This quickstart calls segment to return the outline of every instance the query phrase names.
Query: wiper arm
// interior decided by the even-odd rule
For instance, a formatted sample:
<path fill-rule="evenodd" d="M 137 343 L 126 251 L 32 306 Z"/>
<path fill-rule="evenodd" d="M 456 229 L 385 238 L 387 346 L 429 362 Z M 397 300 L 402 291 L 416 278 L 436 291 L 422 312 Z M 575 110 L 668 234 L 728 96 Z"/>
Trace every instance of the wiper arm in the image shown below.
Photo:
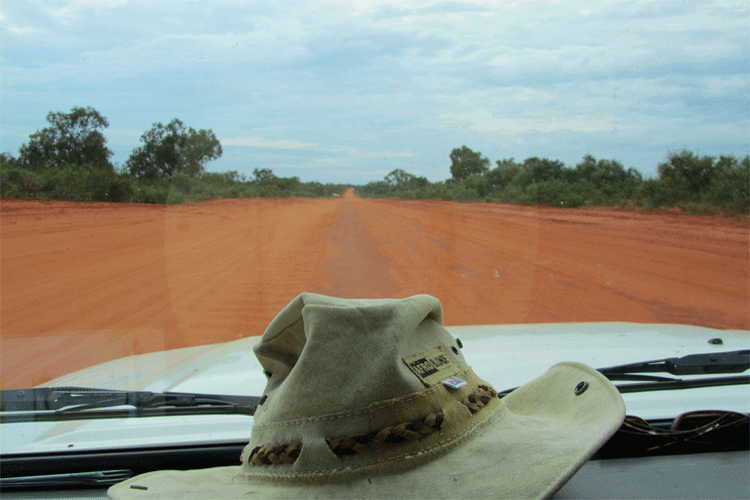
<path fill-rule="evenodd" d="M 750 369 L 750 350 L 740 350 L 736 351 L 687 355 L 679 358 L 671 358 L 621 365 L 597 370 L 611 380 L 675 380 L 667 377 L 644 375 L 648 373 L 666 373 L 677 376 L 692 375 L 710 375 L 736 373 L 741 373 Z"/>
<path fill-rule="evenodd" d="M 715 377 L 684 379 L 648 374 L 655 373 L 664 373 L 677 376 L 694 375 L 711 375 L 741 373 L 750 369 L 750 349 L 736 351 L 687 355 L 679 358 L 670 358 L 620 365 L 597 370 L 610 380 L 640 382 L 631 384 L 621 384 L 616 386 L 620 393 L 625 393 L 687 389 L 735 385 L 750 385 L 750 376 Z M 502 398 L 517 388 L 513 388 L 499 392 L 498 396 Z"/>
<path fill-rule="evenodd" d="M 219 395 L 169 392 L 157 393 L 146 391 L 126 391 L 73 387 L 53 387 L 16 390 L 8 390 L 0 391 L 0 423 L 31 421 L 50 421 L 97 418 L 116 418 L 150 416 L 231 413 L 254 415 L 260 397 L 251 396 Z"/>
<path fill-rule="evenodd" d="M 750 369 L 750 350 L 740 350 L 735 351 L 712 353 L 704 353 L 622 365 L 597 370 L 611 380 L 642 382 L 617 386 L 620 393 L 675 390 L 736 385 L 750 384 L 750 376 L 716 377 L 684 379 L 652 375 L 648 373 L 664 373 L 678 376 L 711 375 L 719 375 L 741 373 Z"/>
<path fill-rule="evenodd" d="M 125 469 L 120 470 L 113 470 L 86 472 L 78 472 L 59 474 L 50 474 L 29 476 L 13 477 L 4 477 L 0 478 L 0 489 L 44 488 L 47 489 L 75 486 L 106 487 L 129 478 L 133 476 L 132 471 Z"/>

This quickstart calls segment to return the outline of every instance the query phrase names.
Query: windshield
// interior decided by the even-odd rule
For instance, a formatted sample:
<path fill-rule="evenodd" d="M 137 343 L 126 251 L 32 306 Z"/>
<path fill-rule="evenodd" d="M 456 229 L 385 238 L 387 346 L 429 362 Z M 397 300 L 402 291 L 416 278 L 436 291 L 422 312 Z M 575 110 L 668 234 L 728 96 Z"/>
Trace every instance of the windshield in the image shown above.
<path fill-rule="evenodd" d="M 551 362 L 558 354 L 603 367 L 712 351 L 746 349 L 750 317 L 750 187 L 748 2 L 444 2 L 408 4 L 380 1 L 278 3 L 218 1 L 21 1 L 0 5 L 2 100 L 0 151 L 0 389 L 11 390 L 53 385 L 136 391 L 260 396 L 266 381 L 251 348 L 280 310 L 303 291 L 346 298 L 380 298 L 430 294 L 443 303 L 445 323 L 478 354 L 481 366 L 504 371 L 497 390 L 517 387 L 514 363 Z M 631 334 L 624 326 L 571 327 L 590 322 L 687 325 L 664 331 L 701 341 L 694 346 L 657 336 L 657 327 Z M 530 330 L 470 329 L 475 325 L 534 325 L 535 345 L 517 339 Z M 238 412 L 226 428 L 250 430 L 251 417 Z M 507 343 L 471 344 L 494 335 L 507 335 Z M 100 371 L 90 367 L 126 358 Z M 534 361 L 536 348 L 553 354 Z M 59 447 L 84 445 L 68 437 Z M 742 330 L 736 338 L 721 330 Z"/>

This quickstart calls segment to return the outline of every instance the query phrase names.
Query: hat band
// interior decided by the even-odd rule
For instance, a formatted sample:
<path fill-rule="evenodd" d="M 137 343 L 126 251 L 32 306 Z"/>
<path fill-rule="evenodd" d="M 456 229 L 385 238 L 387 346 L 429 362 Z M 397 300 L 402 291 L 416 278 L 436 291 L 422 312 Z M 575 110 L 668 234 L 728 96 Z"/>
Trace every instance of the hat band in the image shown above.
<path fill-rule="evenodd" d="M 374 431 L 364 434 L 359 434 L 327 440 L 330 449 L 339 457 L 356 454 L 360 452 L 373 450 L 387 446 L 418 440 L 425 436 L 441 429 L 445 414 L 441 411 L 412 421 L 402 423 L 396 426 L 387 427 L 379 431 Z"/>
<path fill-rule="evenodd" d="M 331 451 L 339 457 L 352 455 L 362 452 L 387 448 L 419 440 L 441 429 L 445 418 L 445 411 L 441 410 L 422 417 L 378 430 L 325 440 Z M 248 460 L 249 464 L 257 466 L 266 465 L 292 465 L 299 456 L 303 446 L 301 442 L 294 443 L 268 446 L 256 446 L 251 452 Z M 469 394 L 460 401 L 472 414 L 476 414 L 495 397 L 499 394 L 489 384 L 480 384 L 475 391 Z"/>

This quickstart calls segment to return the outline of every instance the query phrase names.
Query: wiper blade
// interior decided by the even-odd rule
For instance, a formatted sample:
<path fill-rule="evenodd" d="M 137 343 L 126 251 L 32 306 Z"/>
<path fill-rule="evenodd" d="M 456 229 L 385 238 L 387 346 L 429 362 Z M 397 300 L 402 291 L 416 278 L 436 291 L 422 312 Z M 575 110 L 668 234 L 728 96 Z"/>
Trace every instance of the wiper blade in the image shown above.
<path fill-rule="evenodd" d="M 718 377 L 714 375 L 720 375 L 741 373 L 750 369 L 750 350 L 740 350 L 736 351 L 703 353 L 628 364 L 599 369 L 598 371 L 611 380 L 639 382 L 641 383 L 623 384 L 617 386 L 620 393 L 626 393 L 656 391 L 661 391 L 750 384 L 750 376 Z M 712 377 L 686 379 L 652 375 L 649 373 L 665 373 L 680 377 L 687 376 L 712 375 Z"/>
<path fill-rule="evenodd" d="M 629 381 L 638 383 L 615 385 L 621 394 L 628 393 L 654 391 L 663 391 L 737 385 L 750 385 L 750 376 L 714 377 L 684 379 L 648 374 L 655 373 L 664 373 L 677 376 L 696 375 L 713 375 L 737 373 L 741 373 L 750 369 L 750 349 L 736 351 L 687 355 L 679 358 L 670 358 L 620 365 L 596 370 L 612 381 Z M 517 388 L 512 388 L 499 392 L 498 397 L 502 398 Z"/>
<path fill-rule="evenodd" d="M 103 487 L 110 486 L 133 476 L 132 471 L 124 469 L 120 470 L 114 470 L 87 472 L 79 472 L 59 474 L 49 474 L 32 476 L 12 477 L 4 477 L 0 478 L 0 489 L 45 488 L 57 488 L 63 486 L 67 487 L 74 486 L 84 486 Z"/>
<path fill-rule="evenodd" d="M 16 390 L 4 390 L 0 392 L 0 423 L 31 421 L 50 421 L 97 418 L 115 418 L 176 415 L 235 413 L 254 416 L 260 397 L 251 396 L 219 395 L 169 392 L 157 393 L 146 391 L 127 391 L 74 387 L 53 387 Z"/>
<path fill-rule="evenodd" d="M 629 384 L 619 384 L 616 387 L 621 394 L 641 392 L 660 391 L 666 391 L 712 387 L 740 385 L 750 385 L 750 376 L 736 376 L 732 377 L 713 377 L 702 379 L 692 379 L 688 380 L 667 378 L 660 380 Z"/>
<path fill-rule="evenodd" d="M 687 355 L 679 358 L 671 358 L 628 364 L 599 369 L 598 371 L 611 380 L 640 380 L 644 381 L 675 380 L 670 378 L 648 375 L 646 373 L 666 373 L 677 376 L 694 375 L 711 375 L 735 373 L 741 373 L 750 369 L 750 350 L 740 350 L 736 351 Z"/>

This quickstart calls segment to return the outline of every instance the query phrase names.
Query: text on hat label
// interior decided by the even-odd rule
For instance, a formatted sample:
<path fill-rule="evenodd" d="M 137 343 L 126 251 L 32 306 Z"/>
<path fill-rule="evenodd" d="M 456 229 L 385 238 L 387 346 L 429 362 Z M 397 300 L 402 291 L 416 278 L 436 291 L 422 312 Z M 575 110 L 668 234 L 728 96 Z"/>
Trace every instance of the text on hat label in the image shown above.
<path fill-rule="evenodd" d="M 424 383 L 429 386 L 437 383 L 456 373 L 460 369 L 452 358 L 443 351 L 441 345 L 426 351 L 402 359 L 411 370 Z"/>

